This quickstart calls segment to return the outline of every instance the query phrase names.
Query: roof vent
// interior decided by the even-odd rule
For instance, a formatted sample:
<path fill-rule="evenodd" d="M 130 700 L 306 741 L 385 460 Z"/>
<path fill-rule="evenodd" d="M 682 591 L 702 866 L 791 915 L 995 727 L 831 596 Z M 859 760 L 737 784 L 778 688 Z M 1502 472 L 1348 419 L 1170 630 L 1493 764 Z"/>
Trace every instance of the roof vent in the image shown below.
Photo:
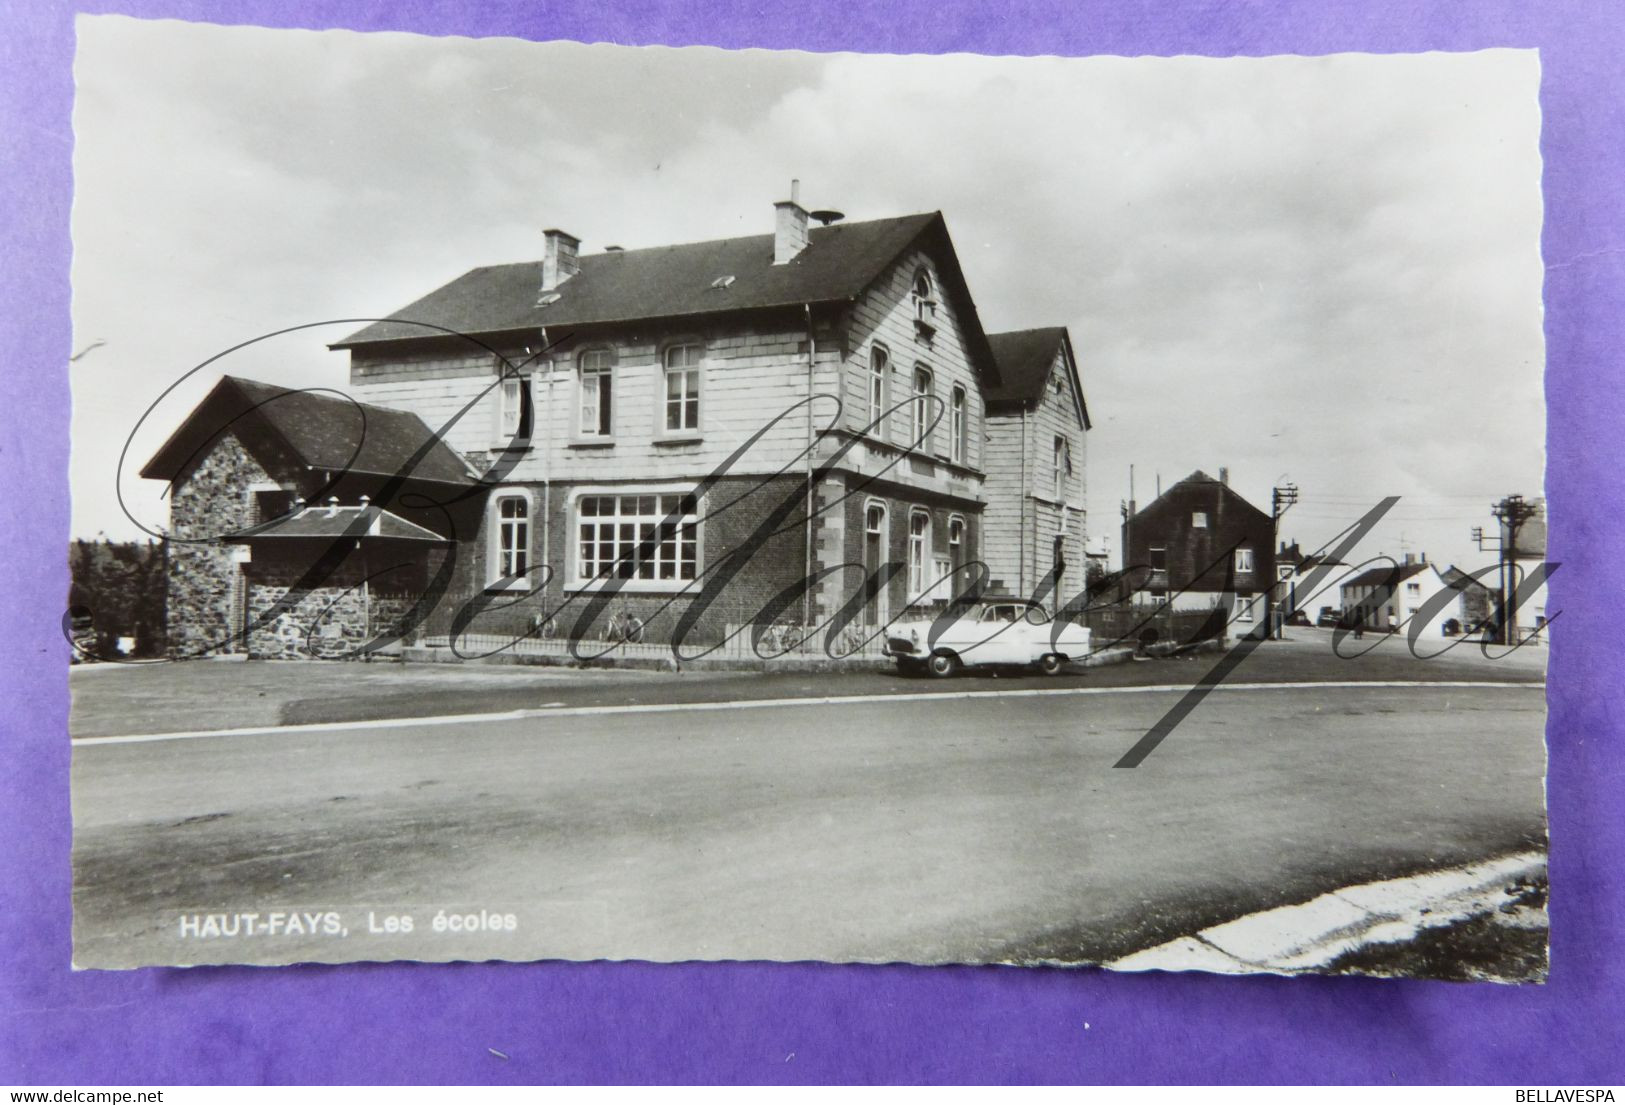
<path fill-rule="evenodd" d="M 845 219 L 845 213 L 836 210 L 824 209 L 811 211 L 809 216 L 825 227 Z"/>
<path fill-rule="evenodd" d="M 710 288 L 718 290 L 725 289 L 732 285 L 736 281 L 736 276 L 730 274 L 716 278 L 710 284 Z"/>
<path fill-rule="evenodd" d="M 605 253 L 620 253 L 624 252 L 624 247 L 617 245 L 609 245 L 605 247 Z"/>
<path fill-rule="evenodd" d="M 544 292 L 538 299 L 535 305 L 539 308 L 544 308 L 555 303 L 561 298 L 561 294 L 557 292 Z"/>

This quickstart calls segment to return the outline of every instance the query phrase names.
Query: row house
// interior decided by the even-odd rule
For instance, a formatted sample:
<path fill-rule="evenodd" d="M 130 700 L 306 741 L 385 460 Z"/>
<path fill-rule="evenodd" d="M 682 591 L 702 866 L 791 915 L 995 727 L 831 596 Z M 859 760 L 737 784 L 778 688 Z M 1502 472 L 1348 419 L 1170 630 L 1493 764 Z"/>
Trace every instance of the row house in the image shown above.
<path fill-rule="evenodd" d="M 1056 564 L 1082 575 L 1085 406 L 1066 333 L 986 336 L 940 212 L 852 223 L 805 208 L 793 197 L 775 205 L 772 234 L 584 255 L 575 235 L 548 229 L 542 261 L 477 268 L 330 347 L 349 356 L 350 397 L 241 398 L 253 381 L 222 382 L 228 393 L 194 412 L 144 474 L 172 481 L 172 529 L 227 534 L 181 557 L 179 588 L 218 600 L 206 616 L 189 600 L 176 616 L 208 623 L 197 639 L 255 619 L 309 560 L 318 531 L 400 567 L 382 593 L 433 592 L 433 612 L 414 633 L 523 632 L 550 619 L 562 635 L 590 635 L 617 611 L 640 619 L 650 639 L 713 642 L 767 608 L 816 624 L 844 612 L 875 626 L 911 607 L 938 607 L 964 586 L 963 564 L 983 559 L 1006 584 L 1023 589 Z M 287 435 L 322 439 L 327 453 L 367 452 L 368 463 L 328 469 L 286 449 Z M 323 590 L 286 618 L 277 650 L 251 641 L 249 653 L 285 655 L 315 605 L 335 597 Z M 1041 463 L 1043 435 L 1066 440 L 1063 478 Z M 326 616 L 377 628 L 400 616 L 393 608 Z M 220 498 L 233 502 L 240 530 L 216 516 Z M 250 488 L 276 486 L 281 498 L 255 505 Z M 341 589 L 368 575 L 357 563 L 336 578 Z M 320 638 L 344 643 L 356 636 L 353 624 Z M 1000 463 L 1021 433 L 1019 466 Z M 1026 521 L 1011 525 L 1002 511 L 1011 502 Z M 242 405 L 254 415 L 221 422 Z M 388 422 L 389 442 L 372 438 Z"/>

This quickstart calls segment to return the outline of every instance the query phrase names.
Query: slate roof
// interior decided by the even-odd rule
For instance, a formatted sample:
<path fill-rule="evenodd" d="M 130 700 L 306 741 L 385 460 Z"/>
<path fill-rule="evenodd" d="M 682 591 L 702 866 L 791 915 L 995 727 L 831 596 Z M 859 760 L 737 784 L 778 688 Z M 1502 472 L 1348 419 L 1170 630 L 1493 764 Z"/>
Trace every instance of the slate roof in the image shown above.
<path fill-rule="evenodd" d="M 298 461 L 312 468 L 388 477 L 410 468 L 410 479 L 467 486 L 478 482 L 461 457 L 435 435 L 417 414 L 356 402 L 336 394 L 299 390 L 226 375 L 192 412 L 140 472 L 143 478 L 172 480 L 228 426 L 241 436 L 268 434 Z M 427 446 L 427 452 L 414 464 L 412 458 Z"/>
<path fill-rule="evenodd" d="M 1470 574 L 1454 566 L 1450 566 L 1440 571 L 1440 575 L 1444 583 L 1452 589 L 1465 592 L 1475 588 L 1487 592 L 1491 592 L 1491 585 L 1481 580 L 1472 578 Z"/>
<path fill-rule="evenodd" d="M 370 523 L 355 536 L 374 539 L 398 540 L 446 544 L 448 539 L 377 506 L 308 506 L 285 518 L 273 520 L 251 530 L 226 539 L 230 543 L 247 543 L 273 539 L 332 539 L 351 534 L 363 512 L 371 516 Z"/>
<path fill-rule="evenodd" d="M 1343 583 L 1342 588 L 1383 586 L 1392 587 L 1428 569 L 1431 565 L 1423 562 L 1385 567 L 1381 566 L 1370 569 Z"/>
<path fill-rule="evenodd" d="M 435 333 L 414 322 L 468 335 L 662 318 L 676 318 L 725 312 L 848 300 L 860 294 L 898 255 L 929 230 L 946 230 L 940 212 L 811 228 L 808 246 L 788 264 L 773 265 L 774 238 L 772 234 L 582 255 L 578 273 L 554 288 L 557 300 L 540 307 L 542 263 L 538 261 L 476 268 L 404 308 L 330 346 L 336 349 L 402 339 L 421 339 Z M 712 287 L 713 281 L 734 277 L 725 288 Z"/>
<path fill-rule="evenodd" d="M 1000 372 L 1000 386 L 988 389 L 987 400 L 990 404 L 1029 402 L 1041 396 L 1057 351 L 1066 333 L 1060 326 L 989 334 L 988 339 Z"/>
<path fill-rule="evenodd" d="M 1169 486 L 1162 494 L 1139 510 L 1131 517 L 1130 521 L 1160 509 L 1167 500 L 1174 496 L 1176 490 L 1190 484 L 1210 484 L 1219 487 L 1234 500 L 1258 514 L 1268 517 L 1268 513 L 1263 511 L 1228 485 L 1200 470 L 1196 470 L 1190 475 Z"/>

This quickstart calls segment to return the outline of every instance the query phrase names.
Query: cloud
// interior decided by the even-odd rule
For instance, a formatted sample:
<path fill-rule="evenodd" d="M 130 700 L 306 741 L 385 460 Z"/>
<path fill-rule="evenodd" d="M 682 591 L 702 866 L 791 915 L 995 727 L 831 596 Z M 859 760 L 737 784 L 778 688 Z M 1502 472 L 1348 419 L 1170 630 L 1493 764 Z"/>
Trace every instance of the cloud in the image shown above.
<path fill-rule="evenodd" d="M 1088 446 L 1093 536 L 1114 532 L 1131 462 L 1143 482 L 1227 465 L 1242 492 L 1262 503 L 1283 473 L 1304 488 L 1299 537 L 1332 532 L 1353 502 L 1399 493 L 1407 542 L 1466 559 L 1467 516 L 1504 492 L 1539 490 L 1543 441 L 1538 68 L 1531 52 L 1249 59 L 895 57 L 593 46 L 211 27 L 99 17 L 81 19 L 74 226 L 76 329 L 110 343 L 76 367 L 75 532 L 118 528 L 106 441 L 122 440 L 130 404 L 145 404 L 185 368 L 242 337 L 313 318 L 387 313 L 472 266 L 536 257 L 541 226 L 564 225 L 598 249 L 764 232 L 791 176 L 811 202 L 860 218 L 942 209 L 989 329 L 1067 324 L 1079 351 L 1096 428 Z M 343 362 L 309 339 L 279 344 L 255 367 L 289 382 L 342 384 Z"/>

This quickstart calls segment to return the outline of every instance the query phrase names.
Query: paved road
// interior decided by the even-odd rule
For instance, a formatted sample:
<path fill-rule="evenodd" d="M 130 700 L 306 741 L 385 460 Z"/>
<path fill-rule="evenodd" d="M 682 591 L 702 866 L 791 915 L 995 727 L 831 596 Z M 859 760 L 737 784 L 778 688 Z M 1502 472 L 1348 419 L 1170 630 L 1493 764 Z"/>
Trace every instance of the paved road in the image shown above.
<path fill-rule="evenodd" d="M 80 965 L 413 958 L 729 958 L 950 961 L 1099 961 L 1244 913 L 1345 885 L 1543 844 L 1544 694 L 1537 686 L 1219 689 L 1137 770 L 1113 770 L 1112 763 L 1178 698 L 1174 693 L 1088 687 L 1088 693 L 1015 697 L 978 688 L 964 697 L 548 716 L 458 725 L 416 723 L 141 743 L 76 743 L 74 757 L 76 962 Z M 337 912 L 348 936 L 179 937 L 183 913 Z M 431 930 L 438 911 L 514 913 L 517 930 L 456 937 Z M 368 933 L 368 915 L 413 917 L 413 934 Z"/>

